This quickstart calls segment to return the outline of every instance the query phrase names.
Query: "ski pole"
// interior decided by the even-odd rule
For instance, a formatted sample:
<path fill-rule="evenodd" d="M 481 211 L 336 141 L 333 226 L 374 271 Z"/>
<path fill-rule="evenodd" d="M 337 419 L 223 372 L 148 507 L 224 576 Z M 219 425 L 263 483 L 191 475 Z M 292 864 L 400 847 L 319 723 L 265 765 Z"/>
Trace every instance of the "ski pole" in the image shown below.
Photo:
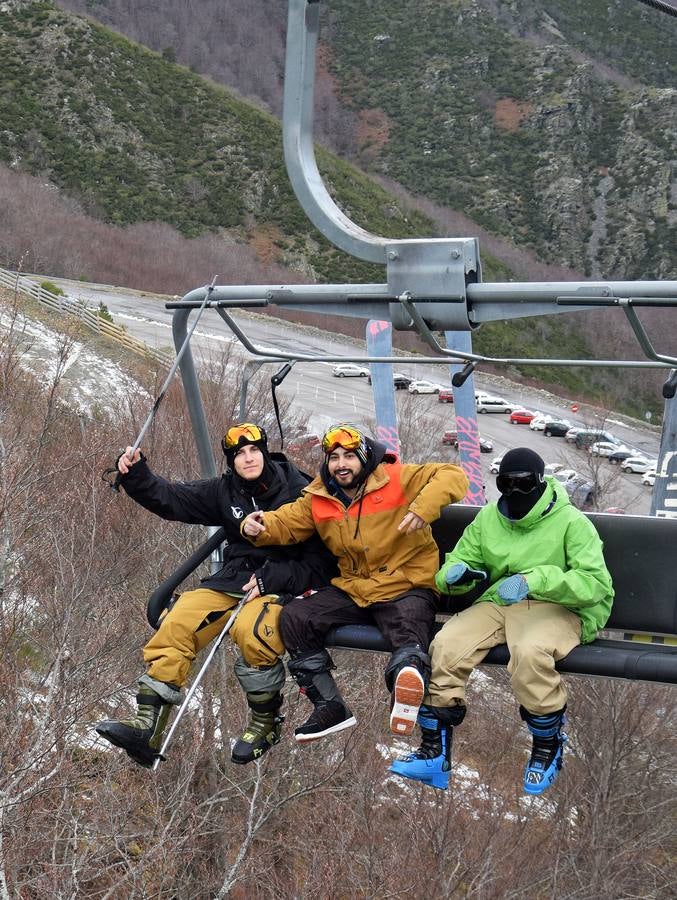
<path fill-rule="evenodd" d="M 139 449 L 144 437 L 154 418 L 167 390 L 173 379 L 185 351 L 197 326 L 197 325 L 215 286 L 217 276 L 215 275 L 211 283 L 206 289 L 205 296 L 200 306 L 196 317 L 182 345 L 179 350 L 166 379 L 140 432 L 133 446 L 130 457 Z"/>
<path fill-rule="evenodd" d="M 166 737 L 152 766 L 153 772 L 157 769 L 161 761 L 166 759 L 166 751 L 181 720 L 186 711 L 193 696 L 213 658 L 232 626 L 237 616 L 251 595 L 251 589 L 241 599 L 233 610 L 229 620 L 214 643 L 185 697 L 181 705 Z"/>

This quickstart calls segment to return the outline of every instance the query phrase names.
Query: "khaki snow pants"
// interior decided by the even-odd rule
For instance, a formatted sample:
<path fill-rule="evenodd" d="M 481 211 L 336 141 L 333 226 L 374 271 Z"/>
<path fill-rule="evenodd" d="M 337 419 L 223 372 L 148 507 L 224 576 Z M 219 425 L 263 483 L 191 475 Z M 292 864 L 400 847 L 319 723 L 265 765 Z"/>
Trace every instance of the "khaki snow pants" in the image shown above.
<path fill-rule="evenodd" d="M 492 647 L 506 642 L 510 653 L 508 669 L 515 698 L 526 710 L 535 715 L 544 715 L 563 709 L 567 696 L 559 674 L 555 669 L 555 662 L 563 658 L 580 643 L 581 621 L 576 614 L 556 603 L 530 600 L 524 600 L 509 606 L 501 606 L 488 601 L 479 602 L 449 619 L 431 642 L 430 653 L 432 660 L 432 673 L 425 702 L 433 706 L 446 707 L 454 705 L 454 700 L 465 701 L 466 683 L 473 669 L 479 665 Z"/>
<path fill-rule="evenodd" d="M 230 619 L 229 612 L 239 603 L 239 598 L 211 589 L 199 588 L 183 593 L 161 620 L 158 630 L 145 646 L 143 653 L 148 675 L 160 681 L 181 687 L 186 683 L 191 665 L 199 651 L 218 635 Z M 270 666 L 285 652 L 278 626 L 282 606 L 276 603 L 274 594 L 250 600 L 239 613 L 229 632 L 249 667 Z"/>

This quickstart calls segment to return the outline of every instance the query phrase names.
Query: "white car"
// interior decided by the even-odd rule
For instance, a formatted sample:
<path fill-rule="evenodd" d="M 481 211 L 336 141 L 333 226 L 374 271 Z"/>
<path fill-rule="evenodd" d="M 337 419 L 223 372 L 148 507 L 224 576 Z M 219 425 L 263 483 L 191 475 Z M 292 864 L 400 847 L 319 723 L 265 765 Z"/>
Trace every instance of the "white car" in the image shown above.
<path fill-rule="evenodd" d="M 643 456 L 635 456 L 625 459 L 621 464 L 621 470 L 626 473 L 635 473 L 644 474 L 651 470 L 655 471 L 657 466 L 657 460 L 653 459 L 649 459 Z"/>
<path fill-rule="evenodd" d="M 439 392 L 441 386 L 440 385 L 427 380 L 415 380 L 408 386 L 408 391 L 413 394 L 417 394 L 428 393 L 435 394 Z"/>
<path fill-rule="evenodd" d="M 593 455 L 603 457 L 608 457 L 617 451 L 626 450 L 629 448 L 606 441 L 600 441 L 592 444 L 589 448 L 589 452 Z"/>
<path fill-rule="evenodd" d="M 487 395 L 476 400 L 476 409 L 478 413 L 493 413 L 493 412 L 510 414 L 515 407 L 503 398 Z"/>
<path fill-rule="evenodd" d="M 500 465 L 502 461 L 503 456 L 498 456 L 491 462 L 489 470 L 492 474 L 497 475 L 499 471 Z"/>
<path fill-rule="evenodd" d="M 565 469 L 564 465 L 560 463 L 547 463 L 544 468 L 544 474 L 547 475 L 556 476 L 557 473 Z"/>
<path fill-rule="evenodd" d="M 652 468 L 643 474 L 641 481 L 643 485 L 645 485 L 653 487 L 655 483 L 656 471 Z"/>
<path fill-rule="evenodd" d="M 555 421 L 554 417 L 548 414 L 537 413 L 529 424 L 529 429 L 536 431 L 544 431 L 546 424 Z"/>
<path fill-rule="evenodd" d="M 341 364 L 335 365 L 332 371 L 332 375 L 336 377 L 368 377 L 370 373 L 369 369 L 354 363 L 345 363 Z"/>
<path fill-rule="evenodd" d="M 555 478 L 559 481 L 564 484 L 571 479 L 579 477 L 577 472 L 573 469 L 560 467 L 558 470 L 553 473 Z"/>

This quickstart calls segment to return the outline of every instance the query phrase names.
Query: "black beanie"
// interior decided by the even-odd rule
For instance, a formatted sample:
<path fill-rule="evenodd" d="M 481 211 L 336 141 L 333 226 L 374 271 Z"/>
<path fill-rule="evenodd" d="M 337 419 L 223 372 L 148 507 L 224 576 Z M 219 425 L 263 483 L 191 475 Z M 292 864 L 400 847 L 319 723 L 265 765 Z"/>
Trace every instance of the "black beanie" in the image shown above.
<path fill-rule="evenodd" d="M 533 472 L 543 479 L 545 465 L 543 459 L 534 451 L 528 448 L 516 448 L 508 451 L 503 457 L 499 469 L 499 475 L 503 475 L 518 472 Z"/>
<path fill-rule="evenodd" d="M 225 436 L 222 442 L 222 449 L 226 458 L 228 466 L 232 471 L 234 468 L 234 459 L 237 452 L 247 445 L 251 445 L 260 448 L 266 462 L 270 462 L 270 457 L 267 442 L 267 435 L 265 429 L 259 427 L 261 434 L 261 440 L 252 440 L 250 436 L 241 435 L 236 445 L 227 448 L 225 442 Z"/>

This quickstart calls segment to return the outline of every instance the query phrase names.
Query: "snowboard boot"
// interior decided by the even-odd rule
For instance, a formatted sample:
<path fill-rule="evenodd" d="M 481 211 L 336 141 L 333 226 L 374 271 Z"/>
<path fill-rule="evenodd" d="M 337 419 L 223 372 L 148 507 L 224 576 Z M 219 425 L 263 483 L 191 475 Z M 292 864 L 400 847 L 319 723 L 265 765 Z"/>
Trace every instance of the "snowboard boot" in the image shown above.
<path fill-rule="evenodd" d="M 416 645 L 409 645 L 394 651 L 386 668 L 385 677 L 387 687 L 392 693 L 390 721 L 390 729 L 393 734 L 404 736 L 412 734 L 424 696 L 426 685 L 430 675 L 430 657 Z"/>
<path fill-rule="evenodd" d="M 286 679 L 285 670 L 280 658 L 271 666 L 254 667 L 248 665 L 243 656 L 238 656 L 234 666 L 234 674 L 245 692 L 250 712 L 249 721 L 245 729 L 232 748 L 231 761 L 238 764 L 246 764 L 260 759 L 269 749 L 280 741 L 284 717 L 279 713 L 283 700 L 281 691 Z"/>
<path fill-rule="evenodd" d="M 390 767 L 390 771 L 400 776 L 414 780 L 439 789 L 447 789 L 451 768 L 451 759 L 453 739 L 453 727 L 461 723 L 465 715 L 466 706 L 458 705 L 449 709 L 438 707 L 421 706 L 417 720 L 423 734 L 420 748 L 402 759 L 394 761 Z"/>
<path fill-rule="evenodd" d="M 284 716 L 280 715 L 279 711 L 283 701 L 283 694 L 277 693 L 247 693 L 247 700 L 250 710 L 250 718 L 245 730 L 236 742 L 232 750 L 231 757 L 232 762 L 239 764 L 246 764 L 260 759 L 269 749 L 280 741 Z"/>
<path fill-rule="evenodd" d="M 314 741 L 353 726 L 357 724 L 356 719 L 346 706 L 329 670 L 333 664 L 329 655 L 325 650 L 310 656 L 290 661 L 288 667 L 301 690 L 313 704 L 314 709 L 307 721 L 294 730 L 296 742 L 303 743 Z"/>
<path fill-rule="evenodd" d="M 520 714 L 533 736 L 531 755 L 524 774 L 524 792 L 531 795 L 540 795 L 555 782 L 563 765 L 563 749 L 568 737 L 561 731 L 565 721 L 565 709 L 546 715 L 533 715 L 520 705 Z"/>
<path fill-rule="evenodd" d="M 417 720 L 420 706 L 423 700 L 425 689 L 423 677 L 415 666 L 404 666 L 398 673 L 394 684 L 393 701 L 390 718 L 390 729 L 392 733 L 403 736 L 412 734 Z"/>
<path fill-rule="evenodd" d="M 104 720 L 96 726 L 97 733 L 115 746 L 123 749 L 134 762 L 146 768 L 151 768 L 159 754 L 162 738 L 172 706 L 181 703 L 182 697 L 178 688 L 144 675 L 139 682 L 139 689 L 136 697 L 137 711 L 133 718 L 124 720 Z"/>

